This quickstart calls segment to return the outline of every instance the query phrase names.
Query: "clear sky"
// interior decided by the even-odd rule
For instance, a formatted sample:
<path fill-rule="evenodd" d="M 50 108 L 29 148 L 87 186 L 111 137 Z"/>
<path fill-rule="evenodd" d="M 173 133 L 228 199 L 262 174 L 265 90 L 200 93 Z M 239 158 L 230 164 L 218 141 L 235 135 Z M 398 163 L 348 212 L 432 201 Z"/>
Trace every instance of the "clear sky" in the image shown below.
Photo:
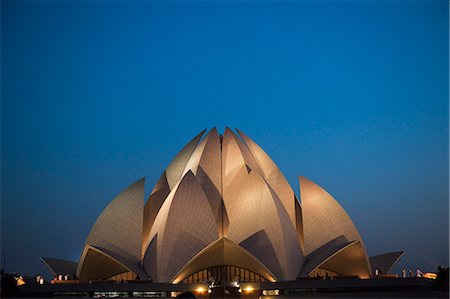
<path fill-rule="evenodd" d="M 240 129 L 252 138 L 272 157 L 298 193 L 297 175 L 304 175 L 326 188 L 349 213 L 364 239 L 369 255 L 398 250 L 407 250 L 398 267 L 435 270 L 438 265 L 448 266 L 449 204 L 448 1 L 409 1 L 152 1 L 14 1 L 1 1 L 1 152 L 2 252 L 7 270 L 25 274 L 48 273 L 39 260 L 40 256 L 78 260 L 85 239 L 96 218 L 115 195 L 145 175 L 147 195 L 175 154 L 202 129 L 216 126 L 222 133 L 226 126 Z"/>

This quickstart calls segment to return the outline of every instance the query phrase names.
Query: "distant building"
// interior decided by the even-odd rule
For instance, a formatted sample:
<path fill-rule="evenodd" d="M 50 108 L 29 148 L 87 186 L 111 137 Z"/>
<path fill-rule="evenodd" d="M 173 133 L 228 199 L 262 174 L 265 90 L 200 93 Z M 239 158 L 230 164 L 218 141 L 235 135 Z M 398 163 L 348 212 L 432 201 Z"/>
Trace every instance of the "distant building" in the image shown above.
<path fill-rule="evenodd" d="M 286 179 L 273 161 L 256 143 L 241 132 L 235 133 L 227 128 L 222 136 L 214 129 L 205 134 L 204 130 L 185 146 L 168 166 L 154 187 L 146 203 L 144 203 L 144 179 L 137 181 L 114 198 L 97 219 L 86 240 L 82 254 L 78 263 L 46 258 L 42 259 L 55 275 L 76 275 L 80 282 L 112 280 L 120 281 L 137 280 L 177 284 L 214 283 L 258 283 L 292 281 L 301 278 L 320 276 L 324 278 L 340 277 L 370 278 L 375 268 L 387 275 L 403 252 L 385 254 L 369 259 L 363 241 L 351 219 L 334 198 L 318 185 L 303 177 L 299 177 L 300 189 L 300 202 Z"/>

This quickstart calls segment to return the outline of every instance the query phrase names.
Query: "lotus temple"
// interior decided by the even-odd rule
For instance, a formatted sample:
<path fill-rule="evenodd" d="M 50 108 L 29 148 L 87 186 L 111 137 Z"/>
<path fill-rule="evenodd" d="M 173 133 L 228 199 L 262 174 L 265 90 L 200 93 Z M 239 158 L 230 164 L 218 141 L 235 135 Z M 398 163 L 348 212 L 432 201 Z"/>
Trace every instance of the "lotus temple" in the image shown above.
<path fill-rule="evenodd" d="M 208 132 L 204 130 L 192 139 L 173 159 L 154 186 L 148 198 L 144 198 L 144 177 L 120 192 L 101 212 L 87 237 L 78 262 L 49 258 L 41 258 L 53 275 L 70 275 L 70 280 L 58 287 L 74 291 L 74 283 L 79 291 L 90 295 L 101 290 L 112 296 L 110 292 L 126 291 L 127 296 L 144 297 L 153 291 L 151 297 L 170 297 L 188 290 L 200 296 L 211 297 L 215 287 L 222 287 L 222 296 L 235 287 L 243 297 L 246 290 L 258 290 L 256 298 L 263 295 L 295 294 L 309 288 L 320 289 L 317 283 L 337 281 L 345 281 L 351 288 L 352 284 L 379 283 L 383 280 L 374 280 L 375 274 L 388 277 L 391 270 L 405 252 L 399 251 L 369 257 L 362 238 L 350 217 L 335 199 L 323 188 L 305 177 L 299 176 L 299 198 L 274 162 L 261 147 L 241 131 L 234 132 L 227 127 L 222 135 L 214 128 Z"/>

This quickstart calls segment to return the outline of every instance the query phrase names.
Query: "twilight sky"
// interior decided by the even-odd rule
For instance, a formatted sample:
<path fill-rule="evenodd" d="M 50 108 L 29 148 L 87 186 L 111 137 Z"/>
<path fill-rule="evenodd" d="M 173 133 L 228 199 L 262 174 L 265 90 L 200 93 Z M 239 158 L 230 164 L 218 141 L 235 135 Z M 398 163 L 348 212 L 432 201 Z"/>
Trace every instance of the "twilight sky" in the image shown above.
<path fill-rule="evenodd" d="M 216 126 L 222 133 L 225 127 L 239 128 L 256 142 L 272 157 L 298 194 L 297 175 L 304 175 L 327 189 L 347 211 L 364 239 L 369 255 L 399 250 L 407 250 L 396 269 L 420 267 L 424 271 L 435 270 L 438 265 L 449 265 L 449 205 L 448 2 L 444 0 L 412 1 L 166 1 L 14 1 L 1 1 L 1 200 L 2 258 L 7 270 L 25 274 L 48 273 L 39 260 L 40 256 L 78 260 L 85 239 L 96 218 L 114 196 L 139 178 L 146 176 L 146 197 L 175 154 L 202 129 Z"/>

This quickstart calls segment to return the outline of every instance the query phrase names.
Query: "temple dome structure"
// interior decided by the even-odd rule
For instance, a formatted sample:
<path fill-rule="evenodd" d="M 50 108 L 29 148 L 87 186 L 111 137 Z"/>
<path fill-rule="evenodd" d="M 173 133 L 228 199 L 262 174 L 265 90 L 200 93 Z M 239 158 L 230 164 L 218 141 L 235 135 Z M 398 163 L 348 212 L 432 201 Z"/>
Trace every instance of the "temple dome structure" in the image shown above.
<path fill-rule="evenodd" d="M 303 177 L 299 177 L 300 188 L 299 199 L 282 173 L 270 157 L 252 140 L 240 131 L 234 132 L 227 128 L 222 136 L 214 128 L 208 132 L 204 130 L 192 139 L 173 159 L 154 186 L 148 199 L 144 201 L 144 179 L 140 179 L 115 197 L 99 216 L 88 235 L 78 264 L 69 264 L 81 282 L 100 280 L 132 280 L 137 279 L 168 283 L 193 283 L 210 281 L 239 281 L 244 282 L 289 281 L 304 277 L 321 276 L 345 276 L 368 278 L 372 276 L 373 270 L 362 239 L 350 217 L 334 198 L 320 186 Z M 389 272 L 403 252 L 378 256 L 372 260 Z M 63 260 L 42 258 L 54 274 L 69 262 Z"/>

